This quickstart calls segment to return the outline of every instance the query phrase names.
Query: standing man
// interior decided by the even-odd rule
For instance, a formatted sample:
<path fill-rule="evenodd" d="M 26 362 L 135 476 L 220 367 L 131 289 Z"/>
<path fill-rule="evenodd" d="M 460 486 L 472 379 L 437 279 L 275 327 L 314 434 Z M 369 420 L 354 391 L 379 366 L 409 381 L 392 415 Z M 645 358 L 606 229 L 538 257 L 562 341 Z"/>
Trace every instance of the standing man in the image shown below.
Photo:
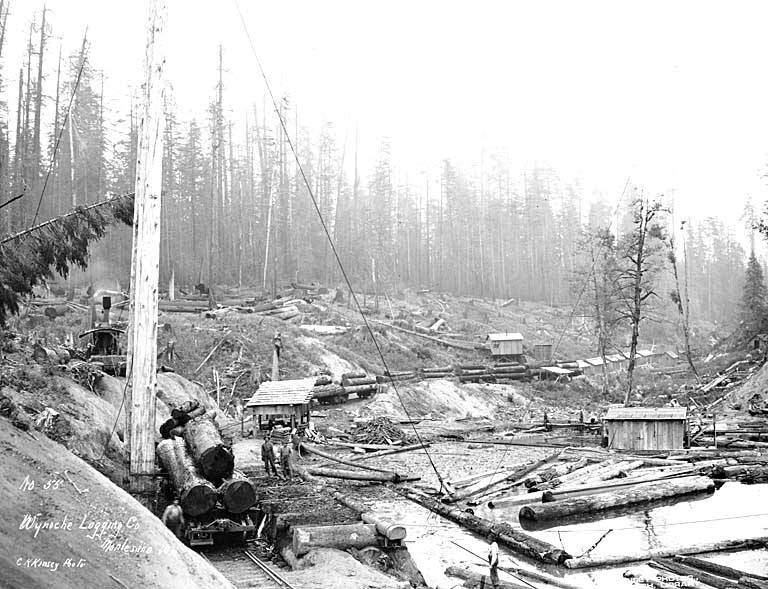
<path fill-rule="evenodd" d="M 182 530 L 185 523 L 182 509 L 179 504 L 179 500 L 175 499 L 172 504 L 169 504 L 166 508 L 162 516 L 162 520 L 164 525 L 171 530 L 178 539 L 182 539 Z"/>
<path fill-rule="evenodd" d="M 294 428 L 291 433 L 291 444 L 296 456 L 300 458 L 301 456 L 300 450 L 301 442 L 301 438 L 298 432 L 297 428 Z"/>
<path fill-rule="evenodd" d="M 275 458 L 273 445 L 272 445 L 269 432 L 265 436 L 261 449 L 261 455 L 268 477 L 270 474 L 270 467 L 274 475 L 277 476 L 277 473 L 275 465 Z"/>
<path fill-rule="evenodd" d="M 293 479 L 292 448 L 290 444 L 286 442 L 281 449 L 281 461 L 283 476 L 287 479 Z"/>
<path fill-rule="evenodd" d="M 488 557 L 488 561 L 490 569 L 490 579 L 494 589 L 498 589 L 499 585 L 498 569 L 499 555 L 498 546 L 491 535 L 487 538 L 492 541 L 489 547 Z"/>

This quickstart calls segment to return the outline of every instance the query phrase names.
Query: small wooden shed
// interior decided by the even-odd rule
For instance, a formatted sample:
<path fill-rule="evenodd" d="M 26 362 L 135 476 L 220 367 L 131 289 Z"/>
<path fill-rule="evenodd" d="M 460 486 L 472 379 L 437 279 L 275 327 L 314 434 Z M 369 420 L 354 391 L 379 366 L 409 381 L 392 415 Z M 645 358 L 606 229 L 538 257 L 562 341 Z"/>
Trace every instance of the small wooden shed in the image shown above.
<path fill-rule="evenodd" d="M 486 336 L 490 343 L 492 356 L 518 356 L 523 354 L 523 336 L 519 333 L 497 333 Z"/>
<path fill-rule="evenodd" d="M 687 439 L 688 425 L 687 407 L 663 407 L 659 408 L 635 407 L 610 407 L 603 420 L 604 432 L 607 438 L 609 449 L 630 450 L 672 450 L 683 449 Z"/>
<path fill-rule="evenodd" d="M 549 362 L 552 360 L 553 350 L 553 343 L 540 343 L 534 345 L 534 351 L 533 355 L 536 360 L 544 362 Z"/>
<path fill-rule="evenodd" d="M 301 379 L 263 382 L 244 407 L 253 411 L 254 432 L 263 428 L 262 423 L 263 421 L 283 424 L 292 428 L 304 423 L 308 424 L 310 417 L 310 404 L 313 394 L 313 388 L 317 379 L 316 377 Z"/>

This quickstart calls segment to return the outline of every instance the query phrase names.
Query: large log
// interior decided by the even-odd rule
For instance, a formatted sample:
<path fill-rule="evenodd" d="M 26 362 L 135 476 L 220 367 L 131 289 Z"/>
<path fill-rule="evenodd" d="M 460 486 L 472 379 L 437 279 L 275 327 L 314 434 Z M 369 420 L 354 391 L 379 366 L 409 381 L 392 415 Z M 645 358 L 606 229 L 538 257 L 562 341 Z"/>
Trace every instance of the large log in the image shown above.
<path fill-rule="evenodd" d="M 704 583 L 708 586 L 716 587 L 718 589 L 728 589 L 734 586 L 732 582 L 684 564 L 660 557 L 657 562 L 652 561 L 647 564 L 653 568 L 658 570 L 669 571 L 687 577 L 696 579 Z"/>
<path fill-rule="evenodd" d="M 178 438 L 162 440 L 157 447 L 157 454 L 162 464 L 170 476 L 172 485 L 178 494 L 183 511 L 190 516 L 195 517 L 208 513 L 216 505 L 217 493 L 212 483 L 204 478 L 194 464 L 186 449 L 183 439 Z"/>
<path fill-rule="evenodd" d="M 377 391 L 377 384 L 374 383 L 372 384 L 352 385 L 343 387 L 343 393 L 350 394 L 354 393 L 360 395 L 360 394 L 373 393 Z"/>
<path fill-rule="evenodd" d="M 430 340 L 448 347 L 470 351 L 475 351 L 475 346 L 471 344 L 462 344 L 454 342 L 450 342 L 416 332 L 377 320 L 371 319 L 370 321 L 384 326 L 393 329 Z"/>
<path fill-rule="evenodd" d="M 674 560 L 700 570 L 710 572 L 725 577 L 737 580 L 745 576 L 750 576 L 761 580 L 768 581 L 768 576 L 752 573 L 745 572 L 728 566 L 698 558 L 687 556 L 677 556 Z"/>
<path fill-rule="evenodd" d="M 596 512 L 614 508 L 643 503 L 665 498 L 712 491 L 715 483 L 709 478 L 700 476 L 691 476 L 674 479 L 644 483 L 640 483 L 633 487 L 626 489 L 621 489 L 584 497 L 575 497 L 556 502 L 525 506 L 519 512 L 519 518 L 539 521 L 547 521 L 562 518 L 571 515 Z"/>
<path fill-rule="evenodd" d="M 345 394 L 345 390 L 339 385 L 335 384 L 327 384 L 313 387 L 312 398 L 316 399 L 320 399 L 329 397 L 333 397 Z"/>
<path fill-rule="evenodd" d="M 218 494 L 221 501 L 228 511 L 236 514 L 244 512 L 255 504 L 257 500 L 257 494 L 254 484 L 240 471 L 234 470 L 231 476 L 225 479 L 218 489 Z"/>
<path fill-rule="evenodd" d="M 382 482 L 400 482 L 420 480 L 420 477 L 406 476 L 393 472 L 358 472 L 347 470 L 343 470 L 314 467 L 310 467 L 305 470 L 310 474 L 316 476 L 349 480 L 377 481 Z"/>
<path fill-rule="evenodd" d="M 424 496 L 413 491 L 405 489 L 400 492 L 407 498 L 419 504 L 433 512 L 457 523 L 485 538 L 490 535 L 503 545 L 517 552 L 525 555 L 538 561 L 553 564 L 561 564 L 571 557 L 566 551 L 534 537 L 503 522 L 492 522 L 468 512 L 446 505 L 429 497 Z"/>
<path fill-rule="evenodd" d="M 542 500 L 545 503 L 580 496 L 596 494 L 615 489 L 631 487 L 640 483 L 645 483 L 689 476 L 697 472 L 697 468 L 689 468 L 689 469 L 651 475 L 644 477 L 618 479 L 611 481 L 601 482 L 594 485 L 590 484 L 565 488 L 561 487 L 555 489 L 543 491 Z"/>
<path fill-rule="evenodd" d="M 360 461 L 387 455 L 422 449 L 430 447 L 430 443 L 424 443 L 422 444 L 415 444 L 386 449 L 352 457 L 350 460 L 355 461 Z"/>
<path fill-rule="evenodd" d="M 748 540 L 727 540 L 690 546 L 670 547 L 659 548 L 636 552 L 625 551 L 620 555 L 609 555 L 602 557 L 578 557 L 565 561 L 565 566 L 570 569 L 601 567 L 675 556 L 676 555 L 686 555 L 735 550 L 763 549 L 768 543 L 768 537 L 762 537 Z"/>
<path fill-rule="evenodd" d="M 352 524 L 321 526 L 302 526 L 293 528 L 292 548 L 295 556 L 300 557 L 315 548 L 335 548 L 341 550 L 352 548 L 360 549 L 370 546 L 378 546 L 376 525 L 371 524 L 358 523 Z"/>
<path fill-rule="evenodd" d="M 445 499 L 444 502 L 451 503 L 470 497 L 504 481 L 515 481 L 524 477 L 545 464 L 557 458 L 562 453 L 559 451 L 549 455 L 538 461 L 520 467 L 509 473 L 505 472 L 493 475 L 487 479 L 482 480 L 451 496 Z"/>
<path fill-rule="evenodd" d="M 213 482 L 217 482 L 231 474 L 234 467 L 234 459 L 232 454 L 223 444 L 218 429 L 211 419 L 204 415 L 187 422 L 184 432 L 184 437 L 191 451 L 193 457 L 206 477 Z"/>

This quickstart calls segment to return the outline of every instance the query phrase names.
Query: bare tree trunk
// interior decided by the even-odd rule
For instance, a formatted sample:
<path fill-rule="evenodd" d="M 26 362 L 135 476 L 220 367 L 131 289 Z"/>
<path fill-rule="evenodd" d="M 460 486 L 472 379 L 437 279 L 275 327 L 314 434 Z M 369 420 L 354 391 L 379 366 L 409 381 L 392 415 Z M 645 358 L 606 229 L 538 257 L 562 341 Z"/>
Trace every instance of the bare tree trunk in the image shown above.
<path fill-rule="evenodd" d="M 675 247 L 675 242 L 673 237 L 671 237 L 669 243 L 670 252 L 669 257 L 672 266 L 675 281 L 676 297 L 676 305 L 681 318 L 686 352 L 686 358 L 689 365 L 698 382 L 700 382 L 700 377 L 696 368 L 693 362 L 692 353 L 690 343 L 690 333 L 689 320 L 684 308 L 683 303 L 679 277 Z M 687 289 L 686 291 L 686 302 L 687 300 Z"/>
<path fill-rule="evenodd" d="M 32 157 L 32 166 L 31 180 L 34 186 L 39 182 L 41 158 L 41 144 L 40 140 L 41 130 L 42 96 L 43 62 L 44 58 L 46 37 L 45 31 L 46 23 L 46 9 L 44 5 L 42 12 L 42 16 L 40 30 L 40 38 L 38 58 L 38 69 L 35 96 L 35 118 L 33 132 Z"/>

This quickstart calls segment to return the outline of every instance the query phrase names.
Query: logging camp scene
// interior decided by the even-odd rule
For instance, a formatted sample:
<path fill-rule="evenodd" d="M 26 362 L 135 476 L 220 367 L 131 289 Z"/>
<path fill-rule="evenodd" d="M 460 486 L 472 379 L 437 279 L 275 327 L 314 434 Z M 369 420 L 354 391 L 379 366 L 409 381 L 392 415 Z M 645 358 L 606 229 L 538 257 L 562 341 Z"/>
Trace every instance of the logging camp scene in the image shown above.
<path fill-rule="evenodd" d="M 768 7 L 759 2 L 514 1 L 375 3 L 335 0 L 274 2 L 0 0 L 0 586 L 13 589 L 192 588 L 398 589 L 415 588 L 768 588 L 768 78 L 764 77 Z"/>

